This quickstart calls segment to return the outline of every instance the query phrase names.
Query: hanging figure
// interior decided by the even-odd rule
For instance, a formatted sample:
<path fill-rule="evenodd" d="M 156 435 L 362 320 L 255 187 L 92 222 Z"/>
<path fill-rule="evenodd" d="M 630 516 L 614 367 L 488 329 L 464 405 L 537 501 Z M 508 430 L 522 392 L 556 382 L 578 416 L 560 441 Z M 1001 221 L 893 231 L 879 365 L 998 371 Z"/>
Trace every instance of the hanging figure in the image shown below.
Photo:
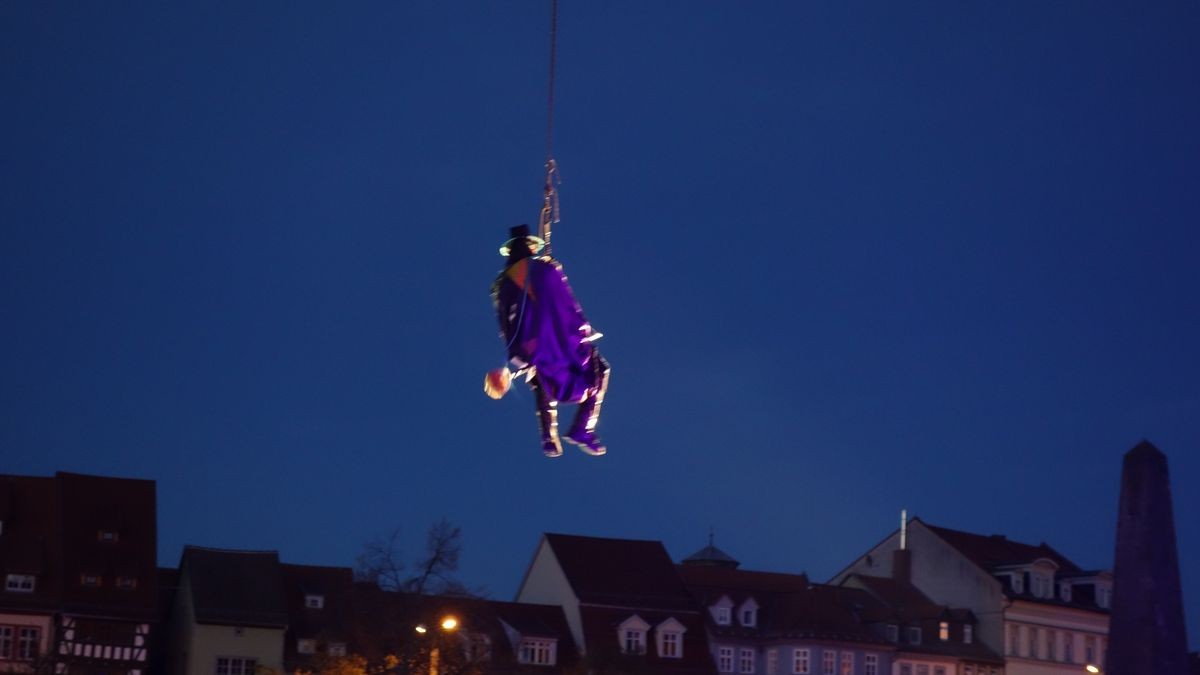
<path fill-rule="evenodd" d="M 514 373 L 503 367 L 489 372 L 485 378 L 484 390 L 490 396 L 498 399 L 507 392 L 512 378 L 524 374 L 535 395 L 543 452 L 547 457 L 558 457 L 563 453 L 557 427 L 558 404 L 579 403 L 577 413 L 565 439 L 581 448 L 586 453 L 597 457 L 607 451 L 595 432 L 610 375 L 610 367 L 593 344 L 602 335 L 592 329 L 575 298 L 559 263 L 549 256 L 536 257 L 546 244 L 541 238 L 531 234 L 528 224 L 510 228 L 510 239 L 499 250 L 507 258 L 505 267 L 492 286 L 491 292 L 510 363 L 518 370 Z"/>

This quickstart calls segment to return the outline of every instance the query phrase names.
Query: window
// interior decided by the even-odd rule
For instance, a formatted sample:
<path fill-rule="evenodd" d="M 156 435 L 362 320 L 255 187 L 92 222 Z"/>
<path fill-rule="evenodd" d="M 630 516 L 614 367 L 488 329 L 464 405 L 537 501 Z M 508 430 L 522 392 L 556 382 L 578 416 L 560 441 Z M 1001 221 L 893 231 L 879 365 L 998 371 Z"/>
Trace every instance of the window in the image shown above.
<path fill-rule="evenodd" d="M 911 664 L 905 663 L 900 664 L 900 675 L 912 675 L 912 668 Z"/>
<path fill-rule="evenodd" d="M 1060 584 L 1060 597 L 1062 601 L 1069 602 L 1072 600 L 1072 585 L 1068 582 L 1064 582 Z"/>
<path fill-rule="evenodd" d="M 667 631 L 660 634 L 660 645 L 659 652 L 660 656 L 668 658 L 681 658 L 682 656 L 680 645 L 681 645 L 681 633 L 676 631 Z"/>
<path fill-rule="evenodd" d="M 854 667 L 854 653 L 849 651 L 843 651 L 841 655 L 841 670 L 840 675 L 853 675 Z"/>
<path fill-rule="evenodd" d="M 739 674 L 747 675 L 755 673 L 755 657 L 754 650 L 749 648 L 741 648 L 739 654 Z"/>
<path fill-rule="evenodd" d="M 973 626 L 969 624 L 964 624 L 963 629 L 963 642 L 966 644 L 971 644 L 973 641 Z"/>
<path fill-rule="evenodd" d="M 916 670 L 917 675 L 929 675 L 930 669 L 928 665 L 918 664 Z"/>
<path fill-rule="evenodd" d="M 1064 650 L 1063 648 L 1064 661 L 1071 663 L 1075 663 L 1074 652 L 1074 635 L 1069 632 L 1064 632 Z"/>
<path fill-rule="evenodd" d="M 946 668 L 943 666 L 935 666 L 933 670 L 934 675 L 946 675 Z"/>
<path fill-rule="evenodd" d="M 645 651 L 645 632 L 634 629 L 626 629 L 623 633 L 622 649 L 625 654 L 643 654 Z"/>
<path fill-rule="evenodd" d="M 778 658 L 779 654 L 777 649 L 769 649 L 766 654 L 766 675 L 778 675 Z"/>
<path fill-rule="evenodd" d="M 878 655 L 874 654 L 867 654 L 864 658 L 864 675 L 878 675 Z"/>
<path fill-rule="evenodd" d="M 97 531 L 97 541 L 105 543 L 116 543 L 119 539 L 118 533 L 114 530 L 102 530 Z"/>
<path fill-rule="evenodd" d="M 963 666 L 963 675 L 974 675 L 974 669 L 972 665 L 967 664 Z"/>
<path fill-rule="evenodd" d="M 468 656 L 470 661 L 477 663 L 491 659 L 491 644 L 490 639 L 486 634 L 478 633 L 474 633 L 470 635 Z"/>
<path fill-rule="evenodd" d="M 808 675 L 810 672 L 810 649 L 794 649 L 793 654 L 793 664 L 792 673 L 798 675 Z"/>
<path fill-rule="evenodd" d="M 7 574 L 6 581 L 5 591 L 29 593 L 34 591 L 35 587 L 35 576 L 22 574 Z"/>
<path fill-rule="evenodd" d="M 1018 635 L 1018 628 L 1015 624 L 1006 624 L 1007 638 L 1007 646 L 1006 653 L 1013 656 L 1017 655 Z"/>
<path fill-rule="evenodd" d="M 1097 584 L 1096 587 L 1096 600 L 1099 607 L 1104 608 L 1108 608 L 1111 601 L 1111 590 L 1108 586 Z"/>
<path fill-rule="evenodd" d="M 102 584 L 101 576 L 97 574 L 80 574 L 80 582 L 83 587 L 100 587 Z"/>
<path fill-rule="evenodd" d="M 827 650 L 823 650 L 822 659 L 822 675 L 836 675 L 836 658 L 837 654 L 835 650 Z"/>
<path fill-rule="evenodd" d="M 346 655 L 346 651 L 347 647 L 345 642 L 329 642 L 327 649 L 327 654 L 330 656 L 334 656 L 341 657 Z"/>
<path fill-rule="evenodd" d="M 1031 658 L 1038 658 L 1038 641 L 1040 629 L 1031 627 L 1027 631 L 1027 656 Z"/>
<path fill-rule="evenodd" d="M 908 644 L 920 644 L 922 640 L 922 632 L 920 627 L 909 627 L 907 632 L 908 636 Z"/>
<path fill-rule="evenodd" d="M 899 643 L 899 626 L 895 624 L 888 624 L 886 628 L 887 641 L 894 643 Z"/>
<path fill-rule="evenodd" d="M 16 659 L 28 661 L 33 660 L 38 656 L 40 643 L 40 629 L 36 627 L 26 626 L 20 626 L 17 631 L 18 637 L 16 655 Z"/>
<path fill-rule="evenodd" d="M 305 594 L 305 607 L 312 609 L 323 609 L 324 603 L 324 596 L 319 594 Z"/>
<path fill-rule="evenodd" d="M 231 657 L 217 657 L 216 662 L 215 675 L 253 675 L 256 668 L 256 660 L 251 658 Z"/>
<path fill-rule="evenodd" d="M 518 662 L 524 664 L 553 666 L 556 662 L 556 640 L 529 638 L 521 638 L 518 654 Z"/>
<path fill-rule="evenodd" d="M 718 647 L 718 671 L 724 673 L 729 673 L 733 672 L 733 659 L 734 649 L 731 647 Z"/>
<path fill-rule="evenodd" d="M 722 625 L 730 625 L 730 608 L 726 606 L 719 606 L 714 608 L 714 617 L 717 624 Z"/>
<path fill-rule="evenodd" d="M 8 660 L 12 659 L 14 639 L 14 627 L 0 625 L 0 660 Z"/>
<path fill-rule="evenodd" d="M 118 576 L 115 581 L 115 586 L 121 590 L 133 590 L 137 588 L 137 578 L 129 576 Z"/>
<path fill-rule="evenodd" d="M 1020 594 L 1024 592 L 1023 575 L 1022 573 L 1015 573 L 1011 576 L 1012 580 L 1012 587 L 1015 593 Z"/>
<path fill-rule="evenodd" d="M 312 639 L 299 639 L 297 642 L 297 652 L 300 654 L 316 654 L 316 641 Z"/>
<path fill-rule="evenodd" d="M 950 637 L 950 628 L 948 622 L 943 621 L 939 623 L 939 639 L 942 641 L 948 641 Z"/>
<path fill-rule="evenodd" d="M 1054 630 L 1048 630 L 1047 633 L 1046 644 L 1047 648 L 1046 653 L 1046 658 L 1051 661 L 1057 661 L 1057 632 Z"/>
<path fill-rule="evenodd" d="M 1085 663 L 1092 664 L 1096 663 L 1095 652 L 1095 638 L 1092 636 L 1087 636 L 1084 641 L 1085 649 L 1084 648 L 1085 656 Z"/>
<path fill-rule="evenodd" d="M 741 612 L 741 622 L 743 626 L 752 627 L 756 625 L 756 609 L 748 608 L 744 608 Z"/>

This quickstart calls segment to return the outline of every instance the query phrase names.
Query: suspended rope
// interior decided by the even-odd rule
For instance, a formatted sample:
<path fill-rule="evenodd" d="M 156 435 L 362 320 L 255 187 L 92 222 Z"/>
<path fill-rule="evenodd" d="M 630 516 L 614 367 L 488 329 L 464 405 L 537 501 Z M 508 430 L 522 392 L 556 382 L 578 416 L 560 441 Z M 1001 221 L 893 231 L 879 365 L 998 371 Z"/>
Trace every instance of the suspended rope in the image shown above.
<path fill-rule="evenodd" d="M 553 157 L 553 135 L 557 33 L 557 0 L 551 0 L 550 54 L 549 59 L 547 114 L 545 174 L 543 206 L 539 218 L 539 235 L 545 242 L 545 255 L 551 255 L 551 233 L 552 225 L 560 221 L 559 201 L 556 186 L 561 180 L 556 163 Z"/>

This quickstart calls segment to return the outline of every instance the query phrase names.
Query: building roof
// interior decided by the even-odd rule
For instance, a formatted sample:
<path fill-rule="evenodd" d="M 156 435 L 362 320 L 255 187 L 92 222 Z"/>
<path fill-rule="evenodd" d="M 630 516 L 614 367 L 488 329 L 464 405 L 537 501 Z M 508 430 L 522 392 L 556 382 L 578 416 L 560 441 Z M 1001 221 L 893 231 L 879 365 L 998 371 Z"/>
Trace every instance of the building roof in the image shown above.
<path fill-rule="evenodd" d="M 645 609 L 633 610 L 625 608 L 584 606 L 580 610 L 583 634 L 591 666 L 601 672 L 650 672 L 662 675 L 713 675 L 716 671 L 709 649 L 702 619 L 697 613 L 658 609 Z M 622 645 L 618 626 L 635 615 L 649 624 L 645 655 L 627 655 L 621 653 Z M 655 628 L 672 618 L 684 626 L 680 658 L 665 658 L 658 654 L 655 633 Z"/>
<path fill-rule="evenodd" d="M 52 477 L 37 477 L 0 475 L 0 519 L 4 531 L 0 541 L 0 575 L 23 574 L 35 576 L 35 587 L 31 593 L 6 593 L 0 601 L 0 607 L 25 611 L 64 612 L 99 617 L 143 621 L 153 619 L 157 610 L 158 592 L 155 485 L 153 481 L 58 472 Z"/>
<path fill-rule="evenodd" d="M 676 572 L 676 567 L 660 541 L 652 541 L 602 538 L 548 533 L 544 535 L 572 589 L 581 603 L 626 607 L 689 610 L 693 609 L 691 597 Z"/>
<path fill-rule="evenodd" d="M 1081 571 L 1078 566 L 1044 542 L 1037 545 L 1033 545 L 1010 540 L 1004 535 L 981 535 L 925 524 L 929 529 L 977 565 L 986 570 L 991 571 L 1003 566 L 1029 564 L 1039 559 L 1048 559 L 1058 564 L 1060 572 L 1071 574 Z"/>
<path fill-rule="evenodd" d="M 190 590 L 197 623 L 284 628 L 289 624 L 281 570 L 277 551 L 243 551 L 186 546 L 181 559 L 180 570 Z"/>
<path fill-rule="evenodd" d="M 710 534 L 708 545 L 695 553 L 689 556 L 682 561 L 683 565 L 696 566 L 709 566 L 737 568 L 741 563 L 714 545 L 712 535 Z"/>

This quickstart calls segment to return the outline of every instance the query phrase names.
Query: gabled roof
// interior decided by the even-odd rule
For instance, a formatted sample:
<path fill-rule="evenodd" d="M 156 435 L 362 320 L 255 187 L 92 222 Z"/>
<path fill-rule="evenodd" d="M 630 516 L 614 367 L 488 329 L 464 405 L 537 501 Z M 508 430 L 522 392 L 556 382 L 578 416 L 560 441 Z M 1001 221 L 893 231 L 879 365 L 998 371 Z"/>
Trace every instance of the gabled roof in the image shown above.
<path fill-rule="evenodd" d="M 624 607 L 693 610 L 691 598 L 676 572 L 676 567 L 660 541 L 614 539 L 547 533 L 544 538 L 551 548 L 575 594 L 581 603 L 619 606 Z"/>
<path fill-rule="evenodd" d="M 1013 541 L 1002 535 L 980 535 L 931 525 L 923 523 L 933 532 L 977 565 L 990 572 L 997 568 L 1012 565 L 1028 564 L 1042 558 L 1048 559 L 1058 564 L 1060 573 L 1071 574 L 1081 570 L 1077 565 L 1045 543 L 1034 545 Z"/>
<path fill-rule="evenodd" d="M 773 593 L 790 592 L 806 590 L 811 582 L 806 574 L 794 574 L 732 569 L 718 567 L 679 565 L 676 570 L 690 590 L 694 591 L 702 589 L 715 589 L 733 596 L 752 595 L 756 593 Z"/>
<path fill-rule="evenodd" d="M 283 586 L 283 580 L 277 551 L 242 551 L 186 546 L 181 559 L 180 570 L 190 589 L 197 623 L 285 628 L 288 623 L 287 607 Z"/>

